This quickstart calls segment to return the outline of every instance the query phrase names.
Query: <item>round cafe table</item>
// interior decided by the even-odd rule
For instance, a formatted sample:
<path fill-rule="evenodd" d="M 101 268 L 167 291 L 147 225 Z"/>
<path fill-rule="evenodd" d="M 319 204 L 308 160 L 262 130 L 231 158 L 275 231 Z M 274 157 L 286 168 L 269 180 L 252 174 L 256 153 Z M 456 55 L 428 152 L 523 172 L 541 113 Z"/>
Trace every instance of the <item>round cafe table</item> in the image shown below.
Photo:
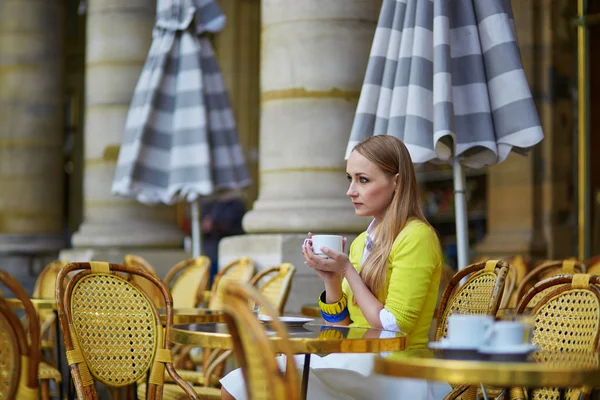
<path fill-rule="evenodd" d="M 453 384 L 477 385 L 481 384 L 506 388 L 523 387 L 532 389 L 545 387 L 562 388 L 576 388 L 584 386 L 595 387 L 600 385 L 600 367 L 597 353 L 553 353 L 549 352 L 538 353 L 538 357 L 549 361 L 541 362 L 502 362 L 457 360 L 436 358 L 432 352 L 424 350 L 420 352 L 401 354 L 390 358 L 376 357 L 374 368 L 375 373 L 395 377 L 414 378 L 446 382 Z M 565 391 L 561 390 L 562 397 Z"/>
<path fill-rule="evenodd" d="M 342 326 L 332 326 L 315 323 L 308 323 L 301 326 L 288 326 L 289 342 L 294 354 L 305 354 L 305 360 L 302 381 L 302 398 L 306 399 L 311 354 L 352 353 L 374 353 L 399 351 L 405 348 L 406 335 L 399 333 L 365 328 Z M 202 347 L 222 349 L 233 349 L 233 343 L 225 323 L 204 323 L 202 324 L 183 324 L 173 325 L 169 333 L 169 340 L 173 343 Z M 282 342 L 275 332 L 269 330 L 267 324 L 267 334 L 274 344 L 276 351 L 280 351 L 277 344 Z"/>

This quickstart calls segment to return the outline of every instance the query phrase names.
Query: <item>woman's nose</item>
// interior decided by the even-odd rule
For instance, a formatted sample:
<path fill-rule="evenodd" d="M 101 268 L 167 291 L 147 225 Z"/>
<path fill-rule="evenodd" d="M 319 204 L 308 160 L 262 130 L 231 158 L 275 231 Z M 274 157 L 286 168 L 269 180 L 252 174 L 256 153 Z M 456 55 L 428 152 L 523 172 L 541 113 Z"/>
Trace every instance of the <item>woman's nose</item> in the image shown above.
<path fill-rule="evenodd" d="M 346 194 L 347 196 L 351 197 L 355 197 L 357 196 L 357 192 L 354 188 L 354 185 L 352 184 L 350 184 L 349 188 Z"/>

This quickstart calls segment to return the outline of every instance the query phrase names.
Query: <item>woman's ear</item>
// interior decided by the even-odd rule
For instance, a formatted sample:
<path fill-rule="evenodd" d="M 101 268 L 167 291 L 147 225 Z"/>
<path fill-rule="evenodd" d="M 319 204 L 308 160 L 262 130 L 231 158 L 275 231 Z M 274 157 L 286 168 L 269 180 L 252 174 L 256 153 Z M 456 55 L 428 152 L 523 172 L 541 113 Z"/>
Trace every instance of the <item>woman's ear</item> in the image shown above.
<path fill-rule="evenodd" d="M 398 183 L 399 172 L 398 174 L 397 172 L 394 176 L 394 185 L 395 187 Z"/>

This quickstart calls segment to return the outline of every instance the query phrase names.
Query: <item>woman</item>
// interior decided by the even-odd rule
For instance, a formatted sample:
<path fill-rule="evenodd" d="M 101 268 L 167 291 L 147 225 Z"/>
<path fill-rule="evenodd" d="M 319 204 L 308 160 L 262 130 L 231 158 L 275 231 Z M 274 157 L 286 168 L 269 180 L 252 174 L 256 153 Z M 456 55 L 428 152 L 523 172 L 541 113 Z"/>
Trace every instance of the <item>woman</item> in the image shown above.
<path fill-rule="evenodd" d="M 324 280 L 325 290 L 319 300 L 324 319 L 329 323 L 377 328 L 406 333 L 406 350 L 426 349 L 429 329 L 436 304 L 442 267 L 442 254 L 436 233 L 423 216 L 419 203 L 417 182 L 409 152 L 399 139 L 386 135 L 378 135 L 364 140 L 355 147 L 347 162 L 347 176 L 350 184 L 347 194 L 352 200 L 357 215 L 374 217 L 368 229 L 354 240 L 350 249 L 350 256 L 325 248 L 319 249 L 330 258 L 316 256 L 308 242 L 302 249 L 305 261 Z M 309 399 L 354 399 L 395 398 L 415 400 L 441 398 L 450 388 L 446 385 L 431 385 L 424 381 L 370 376 L 374 354 L 334 354 L 321 358 L 312 356 L 308 393 Z M 239 371 L 234 371 L 221 381 L 223 398 L 245 399 L 245 392 Z"/>

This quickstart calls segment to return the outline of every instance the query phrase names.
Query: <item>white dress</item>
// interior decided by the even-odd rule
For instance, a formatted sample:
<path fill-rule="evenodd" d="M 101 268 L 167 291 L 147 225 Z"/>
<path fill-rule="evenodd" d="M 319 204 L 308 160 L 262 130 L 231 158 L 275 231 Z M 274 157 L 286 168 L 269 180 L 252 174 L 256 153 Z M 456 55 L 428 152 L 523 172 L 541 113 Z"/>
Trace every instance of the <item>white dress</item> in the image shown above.
<path fill-rule="evenodd" d="M 308 383 L 307 400 L 370 400 L 374 399 L 415 400 L 441 400 L 451 389 L 447 383 L 435 382 L 415 379 L 395 378 L 372 374 L 375 354 L 333 354 L 323 357 L 312 355 Z M 236 369 L 227 375 L 220 381 L 223 387 L 237 400 L 247 400 L 245 385 L 241 369 Z M 294 356 L 300 374 L 304 363 L 304 355 Z M 284 355 L 277 358 L 282 368 L 286 365 Z"/>
<path fill-rule="evenodd" d="M 374 399 L 415 400 L 441 400 L 452 388 L 446 383 L 404 378 L 396 378 L 373 374 L 373 364 L 376 354 L 342 354 L 338 353 L 321 357 L 317 355 L 311 355 L 307 394 L 307 400 L 370 400 Z M 246 400 L 247 396 L 243 374 L 239 368 L 230 373 L 220 380 L 223 387 L 237 400 Z M 303 354 L 294 357 L 298 372 L 302 373 L 305 359 Z M 400 331 L 395 322 L 390 326 L 385 320 L 384 311 L 380 316 L 382 320 L 382 324 L 387 330 Z M 363 252 L 362 263 L 368 257 L 370 247 L 367 243 Z M 278 362 L 281 369 L 285 371 L 285 356 L 279 356 Z M 374 224 L 373 220 L 367 230 L 367 242 L 372 240 L 369 234 Z M 387 331 L 382 331 L 382 336 L 386 336 Z"/>

